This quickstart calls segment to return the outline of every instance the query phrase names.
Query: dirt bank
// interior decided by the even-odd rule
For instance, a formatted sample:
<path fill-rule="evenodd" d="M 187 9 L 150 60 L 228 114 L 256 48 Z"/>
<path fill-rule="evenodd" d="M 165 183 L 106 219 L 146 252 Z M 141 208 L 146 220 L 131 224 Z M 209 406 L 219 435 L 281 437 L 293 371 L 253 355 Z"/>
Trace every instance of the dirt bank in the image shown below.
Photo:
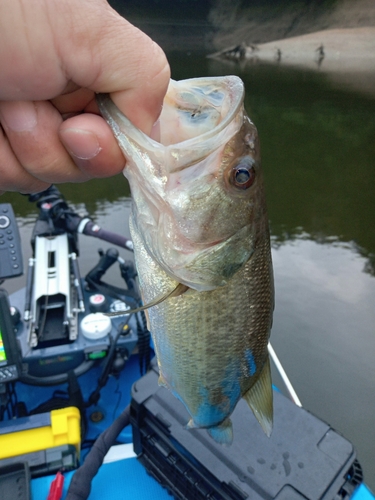
<path fill-rule="evenodd" d="M 352 72 L 375 71 L 375 27 L 367 28 L 327 30 L 295 37 L 275 41 L 259 45 L 255 52 L 248 51 L 247 58 L 255 56 L 264 61 L 272 61 L 277 60 L 283 64 L 300 65 L 311 68 L 321 67 L 327 70 L 343 72 Z"/>
<path fill-rule="evenodd" d="M 270 62 L 275 60 L 277 64 L 288 65 L 314 69 L 327 73 L 332 80 L 339 81 L 354 89 L 375 95 L 375 27 L 366 28 L 341 29 L 327 30 L 259 45 L 257 56 L 261 60 Z"/>
<path fill-rule="evenodd" d="M 257 45 L 248 46 L 242 54 L 245 60 L 253 63 L 258 61 L 287 66 L 301 67 L 326 73 L 329 78 L 354 89 L 375 96 L 375 27 L 367 27 L 359 28 L 324 30 L 300 36 L 287 38 Z"/>

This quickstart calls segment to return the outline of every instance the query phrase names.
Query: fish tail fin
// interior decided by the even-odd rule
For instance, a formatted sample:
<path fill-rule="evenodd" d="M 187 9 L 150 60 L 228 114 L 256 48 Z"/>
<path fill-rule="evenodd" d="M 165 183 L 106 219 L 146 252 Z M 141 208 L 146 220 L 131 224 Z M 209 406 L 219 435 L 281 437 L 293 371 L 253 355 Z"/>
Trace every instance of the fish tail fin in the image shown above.
<path fill-rule="evenodd" d="M 227 417 L 220 425 L 208 428 L 207 431 L 208 433 L 217 443 L 228 446 L 232 444 L 233 440 L 233 429 L 231 420 Z"/>
<path fill-rule="evenodd" d="M 266 435 L 270 437 L 273 425 L 273 399 L 271 375 L 270 362 L 269 358 L 268 358 L 258 379 L 254 385 L 243 395 L 243 397 L 253 412 Z"/>

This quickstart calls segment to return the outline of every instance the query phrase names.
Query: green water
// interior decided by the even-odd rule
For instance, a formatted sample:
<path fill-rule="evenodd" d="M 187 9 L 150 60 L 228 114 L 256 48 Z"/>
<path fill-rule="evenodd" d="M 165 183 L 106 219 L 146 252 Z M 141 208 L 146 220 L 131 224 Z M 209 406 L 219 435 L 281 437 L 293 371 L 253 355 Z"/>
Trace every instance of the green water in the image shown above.
<path fill-rule="evenodd" d="M 169 53 L 173 77 L 177 79 L 206 75 L 239 74 L 246 84 L 246 109 L 259 130 L 273 245 L 276 291 L 276 306 L 272 342 L 304 406 L 330 424 L 354 443 L 368 483 L 375 490 L 375 396 L 375 326 L 375 266 L 375 98 L 354 93 L 337 84 L 333 85 L 323 73 L 298 71 L 275 66 L 251 65 L 243 68 L 210 60 L 198 54 Z M 121 177 L 75 185 L 65 185 L 60 188 L 68 200 L 79 210 L 86 208 L 97 222 L 111 230 L 128 232 L 129 193 L 126 181 Z M 6 194 L 0 200 L 12 202 L 18 217 L 24 244 L 25 263 L 30 253 L 29 241 L 35 209 L 25 198 L 15 194 Z M 82 236 L 81 241 L 81 273 L 85 273 L 97 260 L 96 248 L 108 246 Z M 24 284 L 24 277 L 5 283 L 11 292 Z"/>

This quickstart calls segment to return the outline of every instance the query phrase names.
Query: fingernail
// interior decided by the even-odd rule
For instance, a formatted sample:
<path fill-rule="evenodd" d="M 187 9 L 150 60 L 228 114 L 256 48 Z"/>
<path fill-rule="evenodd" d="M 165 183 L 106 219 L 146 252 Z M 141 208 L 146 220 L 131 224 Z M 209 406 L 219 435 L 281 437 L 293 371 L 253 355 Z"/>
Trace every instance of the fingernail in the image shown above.
<path fill-rule="evenodd" d="M 68 128 L 60 131 L 60 138 L 68 152 L 73 156 L 79 159 L 89 160 L 97 156 L 102 149 L 100 145 L 97 137 L 93 132 L 85 130 L 73 128 Z"/>
<path fill-rule="evenodd" d="M 0 108 L 0 119 L 3 126 L 15 132 L 22 132 L 31 131 L 37 125 L 37 115 L 34 103 L 30 101 L 2 101 Z"/>

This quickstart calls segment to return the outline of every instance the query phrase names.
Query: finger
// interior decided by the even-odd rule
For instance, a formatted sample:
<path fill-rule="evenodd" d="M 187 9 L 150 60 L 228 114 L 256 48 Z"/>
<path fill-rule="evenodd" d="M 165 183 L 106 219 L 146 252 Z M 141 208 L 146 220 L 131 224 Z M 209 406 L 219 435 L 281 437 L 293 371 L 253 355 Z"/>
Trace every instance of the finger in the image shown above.
<path fill-rule="evenodd" d="M 70 94 L 66 94 L 52 100 L 55 107 L 64 115 L 68 115 L 72 113 L 74 117 L 70 117 L 64 121 L 59 130 L 60 139 L 63 144 L 73 159 L 75 163 L 81 170 L 94 177 L 105 177 L 119 173 L 125 166 L 125 159 L 111 130 L 101 117 L 86 113 L 78 116 L 74 116 L 75 113 L 83 109 L 86 111 L 92 110 L 98 113 L 98 109 L 95 99 L 95 95 L 92 91 L 82 88 Z M 96 155 L 96 147 L 98 143 L 100 146 L 100 153 Z"/>
<path fill-rule="evenodd" d="M 3 0 L 0 4 L 0 100 L 48 100 L 83 86 L 95 92 L 114 93 L 114 100 L 131 121 L 145 132 L 149 133 L 160 112 L 170 76 L 169 66 L 163 51 L 149 37 L 133 26 L 113 10 L 105 0 L 80 0 L 78 7 L 76 0 L 57 0 L 24 2 L 19 0 Z"/>
<path fill-rule="evenodd" d="M 125 160 L 108 126 L 101 117 L 90 114 L 79 115 L 63 122 L 59 113 L 50 103 L 44 102 L 31 103 L 27 102 L 0 102 L 0 117 L 7 135 L 13 153 L 21 166 L 35 178 L 49 183 L 70 182 L 79 182 L 95 177 L 107 177 L 121 172 L 125 165 Z"/>
<path fill-rule="evenodd" d="M 42 191 L 49 187 L 49 183 L 46 183 L 34 177 L 23 168 L 16 158 L 4 133 L 0 126 L 0 194 L 6 191 L 16 191 L 24 193 L 34 193 Z"/>
<path fill-rule="evenodd" d="M 125 168 L 125 159 L 109 127 L 101 117 L 93 114 L 86 113 L 68 119 L 60 126 L 60 139 L 82 172 L 86 173 L 88 176 L 97 178 L 111 176 L 119 173 Z"/>
<path fill-rule="evenodd" d="M 95 93 L 91 90 L 84 88 L 80 88 L 75 91 L 65 94 L 60 95 L 53 99 L 51 99 L 51 102 L 55 107 L 62 115 L 66 114 L 77 113 L 81 112 L 87 108 L 91 104 L 89 103 L 95 102 Z"/>
<path fill-rule="evenodd" d="M 17 101 L 15 102 L 0 102 L 0 120 L 12 150 L 15 156 L 24 169 L 37 179 L 48 183 L 70 181 L 84 181 L 86 177 L 75 164 L 59 140 L 58 131 L 62 122 L 62 117 L 50 103 L 44 101 L 38 102 Z"/>
<path fill-rule="evenodd" d="M 160 114 L 163 100 L 170 78 L 170 69 L 164 51 L 147 36 L 115 12 L 106 2 L 86 0 L 83 7 L 90 22 L 83 23 L 81 15 L 72 1 L 55 1 L 46 3 L 54 6 L 54 13 L 51 17 L 56 41 L 67 78 L 80 86 L 99 92 L 111 93 L 115 102 L 134 124 L 146 133 L 150 134 L 153 125 Z M 66 14 L 67 4 L 74 7 L 68 28 L 66 24 Z"/>

